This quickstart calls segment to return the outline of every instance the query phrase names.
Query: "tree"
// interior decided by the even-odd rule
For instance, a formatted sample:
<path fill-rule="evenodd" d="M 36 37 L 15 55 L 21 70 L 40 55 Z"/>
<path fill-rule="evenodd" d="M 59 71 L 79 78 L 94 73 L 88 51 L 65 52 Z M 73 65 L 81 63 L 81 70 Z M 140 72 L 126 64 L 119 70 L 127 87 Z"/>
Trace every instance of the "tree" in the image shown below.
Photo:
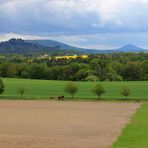
<path fill-rule="evenodd" d="M 127 98 L 131 93 L 130 89 L 126 87 L 123 87 L 121 91 L 121 93 L 124 97 L 125 95 L 126 100 Z"/>
<path fill-rule="evenodd" d="M 30 70 L 30 74 L 32 79 L 48 79 L 49 75 L 49 73 L 48 68 L 46 64 L 42 64 L 34 63 L 32 64 L 31 65 Z"/>
<path fill-rule="evenodd" d="M 1 78 L 0 79 L 0 94 L 2 94 L 4 92 L 5 88 L 4 84 Z"/>
<path fill-rule="evenodd" d="M 98 79 L 98 77 L 92 74 L 89 74 L 85 79 L 85 81 L 97 81 Z"/>
<path fill-rule="evenodd" d="M 17 72 L 16 65 L 14 63 L 6 62 L 2 63 L 1 64 L 1 76 L 4 77 L 15 77 L 16 75 L 16 70 Z"/>
<path fill-rule="evenodd" d="M 22 70 L 21 75 L 20 77 L 23 78 L 29 78 L 29 72 L 27 71 L 23 71 Z"/>
<path fill-rule="evenodd" d="M 18 92 L 22 97 L 26 91 L 26 86 L 24 85 L 18 85 L 18 89 L 17 87 L 18 91 Z"/>
<path fill-rule="evenodd" d="M 74 94 L 76 94 L 78 90 L 78 88 L 77 84 L 73 82 L 70 82 L 66 84 L 65 87 L 65 92 L 69 93 L 69 95 L 70 93 L 73 99 Z"/>
<path fill-rule="evenodd" d="M 84 80 L 85 80 L 89 73 L 89 70 L 85 69 L 82 69 L 78 71 L 75 75 L 77 81 Z"/>
<path fill-rule="evenodd" d="M 92 93 L 96 94 L 100 100 L 101 95 L 105 93 L 105 91 L 102 85 L 100 84 L 98 84 L 94 86 L 92 90 Z"/>
<path fill-rule="evenodd" d="M 136 80 L 134 81 L 138 80 L 141 80 L 143 73 L 142 74 L 142 69 L 141 65 L 137 62 L 128 62 L 125 66 L 124 71 L 123 69 L 123 74 L 122 74 L 125 80 Z"/>

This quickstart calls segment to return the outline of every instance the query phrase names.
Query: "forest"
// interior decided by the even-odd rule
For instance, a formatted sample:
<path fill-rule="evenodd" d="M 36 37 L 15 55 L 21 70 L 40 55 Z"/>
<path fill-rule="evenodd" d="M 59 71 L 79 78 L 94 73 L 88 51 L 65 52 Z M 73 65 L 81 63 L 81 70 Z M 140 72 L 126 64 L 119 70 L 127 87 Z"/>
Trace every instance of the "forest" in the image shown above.
<path fill-rule="evenodd" d="M 141 81 L 148 80 L 148 53 L 113 53 L 111 54 L 93 54 L 84 59 L 79 57 L 75 59 L 64 59 L 66 58 L 57 59 L 53 56 L 51 57 L 39 58 L 39 55 L 35 56 L 28 56 L 13 54 L 15 55 L 0 55 L 0 77 L 18 78 L 35 79 L 55 80 L 59 80 L 82 81 Z"/>

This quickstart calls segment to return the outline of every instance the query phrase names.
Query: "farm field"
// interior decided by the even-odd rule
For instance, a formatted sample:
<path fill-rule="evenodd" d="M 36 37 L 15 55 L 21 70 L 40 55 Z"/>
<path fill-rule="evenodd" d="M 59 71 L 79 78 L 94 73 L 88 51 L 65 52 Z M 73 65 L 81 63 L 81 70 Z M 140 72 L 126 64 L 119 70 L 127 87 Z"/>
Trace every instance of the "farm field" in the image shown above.
<path fill-rule="evenodd" d="M 22 79 L 4 78 L 3 80 L 6 88 L 4 93 L 2 97 L 4 98 L 8 98 L 21 99 L 19 94 L 17 92 L 17 86 L 21 84 L 25 85 L 27 89 L 27 91 L 24 96 L 24 99 L 46 99 L 50 97 L 51 96 L 56 96 L 63 95 L 67 98 L 70 98 L 70 95 L 66 94 L 64 91 L 64 87 L 67 82 L 65 81 L 60 81 L 40 80 L 34 80 Z M 123 81 L 121 82 L 99 82 L 100 83 L 103 85 L 106 91 L 106 92 L 103 96 L 103 98 L 108 99 L 120 99 L 124 97 L 120 94 L 120 92 L 122 87 L 125 86 L 126 86 L 131 89 L 131 94 L 130 99 L 141 99 L 145 100 L 148 99 L 148 81 Z M 79 90 L 75 97 L 77 99 L 95 99 L 96 97 L 95 95 L 91 93 L 91 90 L 92 88 L 97 82 L 75 82 L 78 84 L 79 88 Z"/>
<path fill-rule="evenodd" d="M 117 138 L 120 134 L 122 130 L 126 125 L 135 112 L 140 106 L 140 103 L 124 102 L 115 102 L 98 102 L 100 103 L 92 102 L 77 102 L 67 101 L 63 102 L 53 101 L 42 101 L 40 100 L 36 101 L 14 100 L 0 100 L 0 115 L 1 119 L 0 126 L 0 148 L 27 148 L 44 148 L 42 147 L 51 148 L 89 148 L 108 148 L 115 142 Z"/>
<path fill-rule="evenodd" d="M 147 103 L 143 103 L 142 107 L 139 109 L 133 117 L 132 120 L 123 131 L 123 132 L 117 141 L 113 144 L 112 148 L 148 148 L 148 117 L 147 115 L 148 111 L 148 103 L 146 102 Z"/>

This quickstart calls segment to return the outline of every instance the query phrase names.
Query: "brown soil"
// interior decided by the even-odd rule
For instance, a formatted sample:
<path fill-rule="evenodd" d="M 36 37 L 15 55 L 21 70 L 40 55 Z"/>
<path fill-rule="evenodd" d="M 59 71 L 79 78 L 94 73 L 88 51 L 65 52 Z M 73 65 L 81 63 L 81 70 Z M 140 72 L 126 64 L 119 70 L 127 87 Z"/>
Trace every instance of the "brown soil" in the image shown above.
<path fill-rule="evenodd" d="M 121 103 L 99 102 L 59 102 L 37 101 L 0 101 L 0 148 L 107 148 L 116 140 L 118 136 L 121 132 L 122 128 L 128 123 L 129 119 L 140 105 L 141 104 L 135 103 Z"/>

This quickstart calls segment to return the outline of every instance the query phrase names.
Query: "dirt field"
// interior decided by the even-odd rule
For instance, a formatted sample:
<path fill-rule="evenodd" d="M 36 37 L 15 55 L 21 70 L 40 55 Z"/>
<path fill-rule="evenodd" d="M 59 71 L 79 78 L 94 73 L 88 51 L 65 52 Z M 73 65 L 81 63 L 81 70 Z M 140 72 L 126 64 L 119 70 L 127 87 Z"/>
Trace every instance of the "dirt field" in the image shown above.
<path fill-rule="evenodd" d="M 123 103 L 91 102 L 59 102 L 37 101 L 0 101 L 0 148 L 107 148 L 116 140 L 118 135 L 121 133 L 121 129 L 128 123 L 129 119 L 135 111 L 141 104 L 135 103 Z"/>

